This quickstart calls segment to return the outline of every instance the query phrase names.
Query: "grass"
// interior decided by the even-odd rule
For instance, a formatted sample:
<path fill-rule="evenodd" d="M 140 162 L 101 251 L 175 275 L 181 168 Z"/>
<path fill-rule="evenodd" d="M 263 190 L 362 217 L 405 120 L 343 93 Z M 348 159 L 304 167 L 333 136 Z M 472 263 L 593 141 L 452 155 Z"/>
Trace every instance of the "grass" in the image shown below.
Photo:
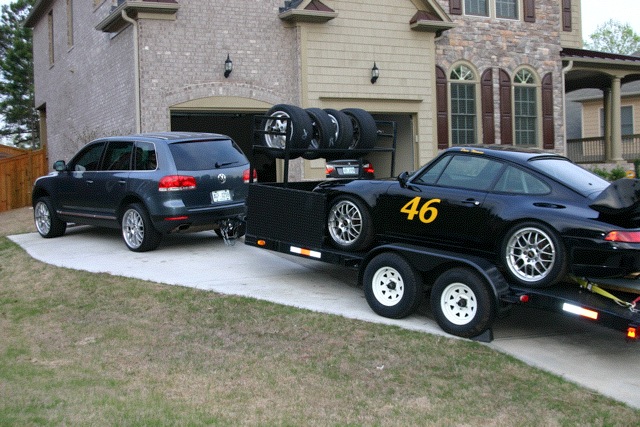
<path fill-rule="evenodd" d="M 292 308 L 255 300 L 101 274 L 94 274 L 50 266 L 32 259 L 5 235 L 33 231 L 29 209 L 0 213 L 0 395 L 0 426 L 11 425 L 194 425 L 359 426 L 455 425 L 528 426 L 581 425 L 626 426 L 638 423 L 640 412 L 478 344 Z"/>

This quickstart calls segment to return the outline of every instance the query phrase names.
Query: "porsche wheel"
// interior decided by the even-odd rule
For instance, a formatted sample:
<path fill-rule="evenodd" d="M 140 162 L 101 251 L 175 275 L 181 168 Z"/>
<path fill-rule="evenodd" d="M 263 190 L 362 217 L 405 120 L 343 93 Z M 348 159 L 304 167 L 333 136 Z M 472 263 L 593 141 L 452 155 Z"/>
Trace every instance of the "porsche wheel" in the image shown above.
<path fill-rule="evenodd" d="M 501 248 L 501 259 L 506 273 L 510 279 L 520 285 L 537 288 L 553 285 L 563 278 L 566 272 L 566 258 L 564 248 L 555 231 L 542 224 L 531 222 L 515 225 L 506 235 Z"/>
<path fill-rule="evenodd" d="M 368 210 L 364 204 L 354 197 L 348 196 L 340 196 L 334 200 L 330 207 L 327 219 L 327 225 L 330 239 L 333 245 L 339 249 L 351 251 L 357 251 L 367 249 L 373 241 L 374 235 L 372 221 Z"/>

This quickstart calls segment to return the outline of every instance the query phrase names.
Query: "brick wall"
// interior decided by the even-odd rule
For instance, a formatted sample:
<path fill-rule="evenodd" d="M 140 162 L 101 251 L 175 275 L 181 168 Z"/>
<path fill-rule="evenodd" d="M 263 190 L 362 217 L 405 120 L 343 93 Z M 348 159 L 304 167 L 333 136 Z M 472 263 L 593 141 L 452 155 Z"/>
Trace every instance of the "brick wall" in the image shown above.
<path fill-rule="evenodd" d="M 41 19 L 34 29 L 34 69 L 36 104 L 38 108 L 46 107 L 49 158 L 53 160 L 62 159 L 68 160 L 77 149 L 93 138 L 119 133 L 132 133 L 135 129 L 133 79 L 134 75 L 131 28 L 125 29 L 121 34 L 111 35 L 95 30 L 95 25 L 107 15 L 111 6 L 111 1 L 101 2 L 96 9 L 91 1 L 75 0 L 73 13 L 74 29 L 74 45 L 70 48 L 67 41 L 67 21 L 66 0 L 53 0 L 52 7 L 54 32 L 54 63 L 50 67 L 48 59 L 49 40 L 47 18 Z"/>

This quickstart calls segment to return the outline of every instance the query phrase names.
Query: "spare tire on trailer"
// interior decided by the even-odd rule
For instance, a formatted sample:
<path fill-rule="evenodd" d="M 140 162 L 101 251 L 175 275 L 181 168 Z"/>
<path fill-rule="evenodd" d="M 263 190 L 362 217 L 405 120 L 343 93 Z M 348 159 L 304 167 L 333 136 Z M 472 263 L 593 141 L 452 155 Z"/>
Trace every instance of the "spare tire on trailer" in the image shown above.
<path fill-rule="evenodd" d="M 321 156 L 317 150 L 328 148 L 334 137 L 334 127 L 330 117 L 325 111 L 319 108 L 307 108 L 306 111 L 312 122 L 312 136 L 308 148 L 311 149 L 303 154 L 303 158 L 308 159 L 315 159 Z"/>
<path fill-rule="evenodd" d="M 341 111 L 333 109 L 325 109 L 324 111 L 328 114 L 333 126 L 334 134 L 327 148 L 336 149 L 348 149 L 353 140 L 353 124 L 351 118 Z"/>
<path fill-rule="evenodd" d="M 374 147 L 377 139 L 377 125 L 371 114 L 364 110 L 356 108 L 348 108 L 346 109 L 340 110 L 351 119 L 353 127 L 353 137 L 350 145 L 345 148 L 352 149 L 369 149 Z"/>
<path fill-rule="evenodd" d="M 267 118 L 263 119 L 260 128 L 264 132 L 260 139 L 260 143 L 267 147 L 278 149 L 279 150 L 268 151 L 274 156 L 280 158 L 284 157 L 284 151 L 288 143 L 288 148 L 292 150 L 307 148 L 311 142 L 313 134 L 313 123 L 308 113 L 303 109 L 296 106 L 285 104 L 278 104 L 271 108 L 266 114 Z M 299 157 L 301 153 L 296 154 L 291 153 L 289 158 L 294 158 Z"/>

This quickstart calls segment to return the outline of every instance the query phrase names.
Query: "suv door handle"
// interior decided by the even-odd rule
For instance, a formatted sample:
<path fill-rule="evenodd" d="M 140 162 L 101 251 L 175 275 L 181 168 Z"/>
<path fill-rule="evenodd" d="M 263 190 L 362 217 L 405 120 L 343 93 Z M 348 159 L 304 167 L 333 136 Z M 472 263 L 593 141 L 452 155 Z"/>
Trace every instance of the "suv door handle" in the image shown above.
<path fill-rule="evenodd" d="M 471 204 L 475 206 L 479 206 L 481 202 L 475 199 L 471 198 L 462 201 L 463 204 Z"/>

